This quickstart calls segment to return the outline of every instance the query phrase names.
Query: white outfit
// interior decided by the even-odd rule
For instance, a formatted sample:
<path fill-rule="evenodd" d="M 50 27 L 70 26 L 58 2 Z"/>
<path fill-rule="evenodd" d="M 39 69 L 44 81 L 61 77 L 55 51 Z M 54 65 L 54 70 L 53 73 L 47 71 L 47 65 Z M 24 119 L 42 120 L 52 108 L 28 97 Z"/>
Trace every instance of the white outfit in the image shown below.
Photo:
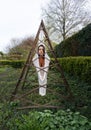
<path fill-rule="evenodd" d="M 49 66 L 50 60 L 50 58 L 46 52 L 45 53 L 45 62 L 44 67 L 40 67 L 39 62 L 38 56 L 37 52 L 34 56 L 33 60 L 32 60 L 34 65 L 36 68 L 38 74 L 39 88 L 39 94 L 42 96 L 46 95 L 47 79 L 47 74 Z"/>

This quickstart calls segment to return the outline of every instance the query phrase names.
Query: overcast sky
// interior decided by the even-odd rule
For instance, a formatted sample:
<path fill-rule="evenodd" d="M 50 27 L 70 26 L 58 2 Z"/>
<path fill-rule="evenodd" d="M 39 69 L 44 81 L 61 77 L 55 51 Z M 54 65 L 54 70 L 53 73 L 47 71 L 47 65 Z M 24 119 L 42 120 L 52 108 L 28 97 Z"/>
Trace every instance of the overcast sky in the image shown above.
<path fill-rule="evenodd" d="M 42 6 L 46 6 L 46 4 L 51 0 L 0 0 L 0 51 L 4 51 L 5 53 L 6 47 L 10 44 L 10 40 L 14 38 L 23 38 L 27 36 L 35 35 L 37 32 L 41 19 L 41 8 Z M 87 5 L 88 8 L 91 9 L 91 0 L 87 0 L 90 1 L 90 4 Z"/>
<path fill-rule="evenodd" d="M 51 0 L 0 0 L 0 51 L 5 51 L 7 46 L 10 44 L 10 40 L 14 38 L 22 38 L 28 36 L 35 35 L 37 32 L 41 19 L 41 8 L 42 6 L 46 6 L 46 4 Z"/>

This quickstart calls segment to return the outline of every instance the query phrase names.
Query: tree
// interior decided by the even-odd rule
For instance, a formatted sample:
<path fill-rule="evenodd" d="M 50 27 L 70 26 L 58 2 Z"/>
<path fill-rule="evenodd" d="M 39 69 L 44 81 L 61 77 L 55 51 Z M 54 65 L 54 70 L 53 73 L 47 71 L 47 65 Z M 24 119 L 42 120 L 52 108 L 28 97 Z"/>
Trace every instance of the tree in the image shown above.
<path fill-rule="evenodd" d="M 91 24 L 89 24 L 77 33 L 68 38 L 64 41 L 63 41 L 54 48 L 55 52 L 57 57 L 61 57 L 72 56 L 91 56 Z"/>
<path fill-rule="evenodd" d="M 1 50 L 0 53 L 0 57 L 3 58 L 4 54 Z"/>
<path fill-rule="evenodd" d="M 29 52 L 34 41 L 34 38 L 32 37 L 26 37 L 28 38 L 20 39 L 12 39 L 11 42 L 11 47 L 8 47 L 8 55 L 11 59 L 14 58 L 12 59 L 16 58 L 17 59 L 26 58 Z"/>
<path fill-rule="evenodd" d="M 43 15 L 45 22 L 47 26 L 47 28 L 50 34 L 57 37 L 57 39 L 65 40 L 67 38 L 79 30 L 84 27 L 91 22 L 90 18 L 88 14 L 89 13 L 85 11 L 84 6 L 86 2 L 86 0 L 77 1 L 75 0 L 51 0 L 47 7 L 48 8 L 43 8 L 42 11 L 43 11 Z"/>

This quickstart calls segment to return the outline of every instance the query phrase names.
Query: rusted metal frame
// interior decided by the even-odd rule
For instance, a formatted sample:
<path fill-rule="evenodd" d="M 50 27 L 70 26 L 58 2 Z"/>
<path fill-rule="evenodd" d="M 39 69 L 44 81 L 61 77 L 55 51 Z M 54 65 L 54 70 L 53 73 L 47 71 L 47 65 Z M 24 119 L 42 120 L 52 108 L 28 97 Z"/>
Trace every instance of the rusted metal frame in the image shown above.
<path fill-rule="evenodd" d="M 49 73 L 43 69 L 48 68 L 48 66 L 40 69 L 41 68 L 37 67 L 38 68 L 41 70 L 37 71 L 38 72 L 42 70 L 47 73 Z M 32 76 L 32 74 L 36 72 L 36 71 L 37 70 L 33 71 L 34 72 L 29 75 Z"/>
<path fill-rule="evenodd" d="M 15 96 L 15 100 L 19 100 L 28 95 L 40 88 L 40 87 L 37 87 L 28 92 L 22 95 L 17 97 L 18 96 Z M 67 98 L 69 96 L 64 96 L 58 93 L 53 90 L 52 90 L 47 87 L 46 86 L 47 90 L 57 95 L 61 96 L 61 98 Z M 40 86 L 42 87 L 46 88 L 44 86 Z"/>
<path fill-rule="evenodd" d="M 34 54 L 35 48 L 39 39 L 39 34 L 41 30 L 42 22 L 41 23 L 38 30 L 35 40 L 33 45 L 34 45 L 32 48 L 32 53 Z M 22 86 L 22 90 L 23 89 L 25 82 L 29 69 L 29 67 L 28 67 L 25 77 L 24 82 Z M 29 60 L 29 64 L 32 63 L 32 59 L 34 55 L 32 55 L 31 53 L 31 58 L 27 59 Z"/>
<path fill-rule="evenodd" d="M 44 41 L 39 39 L 39 43 L 44 43 Z"/>
<path fill-rule="evenodd" d="M 50 50 L 49 46 L 46 44 L 44 45 L 46 46 L 48 50 Z"/>
<path fill-rule="evenodd" d="M 48 68 L 50 68 L 48 66 L 44 68 L 41 68 L 41 69 L 39 67 L 35 67 L 40 69 L 41 70 L 36 71 L 39 72 L 42 70 L 47 73 L 49 73 L 43 69 Z"/>
<path fill-rule="evenodd" d="M 22 95 L 21 96 L 16 98 L 16 99 L 20 99 L 25 96 L 30 94 L 35 91 L 41 87 L 42 87 L 46 88 L 43 86 L 47 85 L 45 84 L 46 85 L 41 86 L 43 85 L 37 87 L 26 93 Z"/>
<path fill-rule="evenodd" d="M 22 87 L 22 91 L 24 88 L 24 86 L 27 80 L 26 79 L 25 77 L 24 79 Z M 31 77 L 36 71 L 37 70 L 34 71 L 28 75 Z M 28 84 L 30 84 L 29 82 Z"/>
<path fill-rule="evenodd" d="M 52 100 L 48 103 L 42 105 L 40 106 L 45 106 L 52 105 L 50 104 L 56 102 L 56 103 L 60 101 L 55 99 L 53 100 Z"/>
<path fill-rule="evenodd" d="M 18 96 L 14 96 L 17 98 L 14 99 L 18 100 L 23 98 L 23 97 L 28 95 L 32 93 L 32 92 L 37 90 L 38 89 L 40 88 L 38 87 L 37 87 L 33 89 L 32 90 L 27 92 L 28 93 L 22 94 L 23 95 L 16 97 Z"/>
<path fill-rule="evenodd" d="M 30 103 L 37 106 L 40 106 L 41 104 L 36 103 L 30 100 L 28 100 L 23 97 L 21 100 L 25 101 L 26 103 Z"/>
<path fill-rule="evenodd" d="M 40 107 L 45 106 L 43 107 L 50 105 L 51 105 L 51 103 L 57 102 L 56 103 L 60 101 L 56 100 L 51 100 L 49 103 L 43 104 L 36 103 L 29 100 L 24 100 L 28 103 L 31 103 L 32 104 Z"/>
<path fill-rule="evenodd" d="M 48 105 L 50 106 L 40 106 L 42 107 L 38 106 L 31 106 L 19 107 L 16 109 L 19 110 L 29 109 L 38 108 L 52 108 L 59 109 L 64 107 L 60 106 L 54 106 L 50 105 L 52 106 Z"/>
<path fill-rule="evenodd" d="M 29 76 L 32 76 L 36 71 L 35 69 L 33 72 L 29 73 Z"/>
<path fill-rule="evenodd" d="M 65 86 L 62 84 L 62 82 L 57 81 L 55 82 L 55 85 Z M 31 85 L 33 88 L 34 86 L 39 85 L 38 83 L 35 83 L 35 84 L 33 83 L 32 85 L 30 82 L 27 84 L 27 87 L 28 85 Z M 52 83 L 51 84 L 48 84 L 48 86 L 53 85 Z M 41 85 L 42 88 L 44 85 Z M 46 83 L 45 85 L 47 85 Z M 60 83 L 61 83 L 61 84 Z"/>
<path fill-rule="evenodd" d="M 48 40 L 51 49 L 53 49 L 53 48 L 51 48 L 52 47 L 48 35 L 46 35 L 47 34 L 45 29 L 45 26 L 43 25 L 43 21 L 41 22 L 41 24 L 40 24 L 40 29 L 38 31 L 40 31 L 41 30 L 41 26 L 42 26 L 42 29 L 45 32 L 46 39 Z M 22 98 L 23 96 L 25 96 L 33 92 L 34 91 L 37 90 L 39 87 L 37 87 L 37 89 L 34 89 L 31 92 L 29 92 L 27 94 L 22 95 L 20 98 Z M 58 106 L 42 106 L 42 107 L 50 107 L 50 108 L 55 108 L 56 107 L 56 108 L 60 108 Z M 25 108 L 37 108 L 41 106 L 30 106 L 31 107 L 27 106 L 27 107 L 25 107 Z M 59 62 L 56 60 L 56 57 L 55 57 L 54 51 L 52 50 L 52 52 L 55 58 L 56 62 Z M 38 42 L 38 37 L 36 36 L 36 38 Z M 26 63 L 29 64 L 32 61 L 30 60 L 30 62 Z M 28 58 L 28 62 L 30 58 Z M 65 76 L 62 74 L 62 71 L 61 72 L 62 75 Z M 25 65 L 25 68 L 26 68 L 26 65 Z M 27 69 L 27 72 L 28 72 L 28 69 Z M 25 76 L 25 79 L 27 75 Z M 65 79 L 65 77 L 62 78 Z M 22 79 L 22 77 L 20 79 Z M 50 92 L 51 90 L 49 90 Z M 35 47 L 36 45 L 34 46 Z M 57 64 L 60 65 L 60 64 Z M 24 71 L 23 72 L 24 73 Z M 66 84 L 64 83 L 64 84 Z M 39 35 L 38 36 L 39 36 Z M 37 42 L 36 42 L 37 43 Z M 31 54 L 30 55 L 31 55 Z M 29 57 L 30 57 L 30 56 Z M 29 67 L 28 67 L 29 68 Z M 27 74 L 27 73 L 26 73 Z M 68 90 L 68 89 L 67 90 Z M 52 91 L 53 92 L 53 91 Z M 58 94 L 58 93 L 57 93 Z M 24 108 L 24 107 L 23 107 Z"/>
<path fill-rule="evenodd" d="M 31 84 L 31 82 L 28 82 L 26 86 L 25 85 L 23 89 L 27 88 L 27 86 L 32 86 L 33 88 L 36 84 L 38 87 L 38 83 L 37 83 L 34 85 Z"/>
<path fill-rule="evenodd" d="M 24 82 L 25 80 L 26 72 L 27 74 L 27 68 L 29 68 L 29 66 L 26 67 L 27 63 L 28 65 L 28 60 L 31 54 L 31 53 L 30 51 L 28 58 L 24 67 L 22 71 L 19 79 L 16 85 L 14 92 L 13 92 L 10 100 L 14 100 L 13 99 L 16 94 L 18 89 L 19 89 L 21 81 Z M 25 73 L 25 76 L 24 75 Z"/>
<path fill-rule="evenodd" d="M 50 105 L 53 101 L 57 101 L 56 102 L 60 101 L 60 99 L 57 100 L 52 100 L 51 102 L 41 105 L 43 104 L 40 104 L 33 102 L 30 100 L 30 104 L 31 103 L 35 105 L 37 106 L 31 106 L 31 108 L 42 107 L 46 108 L 47 107 L 51 107 L 56 108 L 51 105 L 52 106 L 47 106 Z M 20 97 L 16 97 L 16 100 L 23 100 L 23 99 L 27 101 L 29 102 L 29 100 L 26 100 L 25 97 L 25 96 L 30 94 L 34 91 L 38 89 L 40 87 L 38 87 L 29 92 L 25 94 Z M 56 106 L 57 108 L 61 106 Z M 62 100 L 64 97 L 61 97 Z M 53 90 L 49 90 L 52 91 L 53 93 Z M 58 93 L 54 93 L 57 94 L 58 96 Z M 65 98 L 67 98 L 66 96 Z M 25 108 L 26 108 L 26 107 L 25 106 Z"/>
<path fill-rule="evenodd" d="M 36 37 L 33 46 L 30 52 L 29 53 L 27 60 L 26 60 L 26 63 L 25 66 L 24 66 L 22 71 L 20 77 L 17 83 L 14 92 L 12 94 L 13 97 L 12 96 L 10 100 L 12 100 L 15 94 L 16 94 L 21 81 L 22 80 L 22 78 L 24 79 L 25 82 L 25 79 L 26 79 L 27 74 L 29 67 L 26 67 L 27 64 L 29 64 L 31 62 L 31 59 L 32 59 L 33 55 L 31 56 L 31 53 L 33 54 L 33 52 L 38 41 L 38 37 L 39 37 L 40 29 L 41 29 L 41 23 L 38 32 L 37 31 Z M 24 76 L 24 73 L 25 73 L 25 76 Z M 30 57 L 31 56 L 31 58 Z M 32 52 L 31 52 L 32 51 Z M 24 78 L 23 77 L 24 77 Z M 24 85 L 24 84 L 23 84 Z"/>
<path fill-rule="evenodd" d="M 29 69 L 29 67 L 32 65 L 28 66 L 25 74 L 23 82 L 21 87 L 23 91 L 23 89 L 25 84 L 26 79 Z"/>
<path fill-rule="evenodd" d="M 46 51 L 48 52 L 52 52 L 54 50 L 48 50 L 50 51 Z"/>
<path fill-rule="evenodd" d="M 23 98 L 23 97 L 28 95 L 40 88 L 40 87 L 37 87 L 33 89 L 25 94 L 24 94 L 19 97 L 16 98 L 19 99 Z M 69 96 L 64 96 L 58 93 L 53 90 L 52 90 L 47 87 L 47 90 L 57 95 L 61 96 L 61 98 L 67 98 Z M 40 86 L 42 87 L 46 88 L 44 86 Z"/>
<path fill-rule="evenodd" d="M 65 86 L 66 89 L 69 93 L 71 98 L 72 96 L 73 98 L 73 95 L 70 88 L 68 83 L 64 75 L 64 74 L 63 70 L 56 57 L 52 47 L 51 42 L 48 36 L 47 32 L 45 28 L 45 26 L 43 22 L 43 19 L 42 21 L 43 31 L 44 31 L 46 38 L 48 41 L 50 48 L 52 51 L 52 53 L 55 59 L 55 63 L 56 61 L 58 63 L 58 67 L 57 65 L 59 71 L 61 72 L 61 75 L 63 79 Z"/>
<path fill-rule="evenodd" d="M 46 104 L 40 104 L 40 103 L 33 102 L 31 100 L 28 100 L 23 97 L 21 100 L 23 100 L 24 101 L 25 99 L 26 103 L 30 103 L 33 104 L 33 106 L 31 106 L 29 108 L 36 108 L 37 107 L 37 108 L 41 108 L 42 107 L 42 108 L 47 108 L 47 107 L 51 108 L 51 107 L 54 108 L 57 107 L 58 108 L 62 106 L 54 106 L 50 104 L 55 102 L 59 102 L 60 100 L 55 100 L 55 99 L 50 101 L 49 103 L 46 103 Z M 26 107 L 28 107 L 28 106 L 25 106 L 24 109 L 26 109 Z M 23 107 L 20 107 L 21 110 Z M 35 106 L 34 105 L 35 105 Z"/>
<path fill-rule="evenodd" d="M 49 103 L 43 104 L 37 103 L 27 99 L 24 98 L 20 99 L 26 102 L 26 103 L 30 103 L 34 105 L 42 107 L 40 106 L 46 106 L 51 105 L 51 103 L 57 102 L 56 103 L 60 101 L 53 99 L 55 100 L 51 100 Z"/>
<path fill-rule="evenodd" d="M 54 65 L 51 61 L 50 64 L 50 66 L 48 66 L 54 68 L 58 63 L 55 62 Z"/>
<path fill-rule="evenodd" d="M 36 72 L 36 70 L 32 72 L 31 75 Z M 19 79 L 22 81 L 26 78 L 21 78 L 23 79 Z"/>
<path fill-rule="evenodd" d="M 24 71 L 25 73 L 26 65 L 27 63 L 28 65 L 28 61 L 27 59 L 26 63 L 23 68 L 20 76 L 15 88 L 14 92 L 12 93 L 11 99 L 11 101 L 13 97 L 12 96 L 14 96 L 17 92 L 18 87 L 23 77 Z M 30 53 L 31 53 L 30 51 L 29 55 L 30 57 Z"/>
<path fill-rule="evenodd" d="M 22 71 L 19 79 L 16 85 L 16 87 L 13 93 L 13 95 L 16 95 L 17 91 L 20 86 L 22 80 L 22 84 L 25 80 L 25 76 L 26 78 L 27 71 L 29 67 L 29 59 L 31 55 L 31 50 L 30 52 L 27 59 L 24 67 Z"/>

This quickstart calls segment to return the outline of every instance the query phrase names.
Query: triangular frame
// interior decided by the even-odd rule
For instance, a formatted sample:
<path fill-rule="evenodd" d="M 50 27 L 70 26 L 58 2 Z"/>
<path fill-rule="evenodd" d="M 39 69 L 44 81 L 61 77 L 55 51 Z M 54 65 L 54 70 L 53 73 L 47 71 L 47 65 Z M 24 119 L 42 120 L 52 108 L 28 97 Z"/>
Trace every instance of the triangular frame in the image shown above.
<path fill-rule="evenodd" d="M 13 92 L 10 100 L 12 100 L 10 101 L 14 100 L 15 96 L 16 95 L 19 88 L 21 84 L 21 80 L 22 81 L 24 86 L 25 80 L 26 78 L 28 73 L 29 67 L 29 66 L 32 62 L 33 57 L 34 55 L 34 51 L 37 43 L 39 39 L 39 35 L 41 30 L 43 31 L 45 36 L 46 40 L 47 41 L 50 48 L 52 54 L 56 63 L 57 63 L 57 67 L 60 73 L 61 73 L 61 77 L 62 77 L 65 88 L 69 95 L 67 96 L 71 98 L 73 97 L 73 95 L 71 91 L 70 87 L 64 75 L 64 72 L 61 65 L 60 64 L 57 58 L 56 57 L 55 53 L 51 44 L 51 41 L 50 40 L 43 21 L 42 19 L 37 33 L 35 38 L 34 43 L 30 52 L 29 53 L 28 57 L 25 64 L 23 68 L 20 76 L 16 85 L 14 92 Z M 25 95 L 26 95 L 25 93 L 22 97 Z M 52 107 L 55 108 L 55 107 L 56 106 Z M 23 90 L 23 85 L 22 88 Z M 35 107 L 36 109 L 36 106 Z"/>

